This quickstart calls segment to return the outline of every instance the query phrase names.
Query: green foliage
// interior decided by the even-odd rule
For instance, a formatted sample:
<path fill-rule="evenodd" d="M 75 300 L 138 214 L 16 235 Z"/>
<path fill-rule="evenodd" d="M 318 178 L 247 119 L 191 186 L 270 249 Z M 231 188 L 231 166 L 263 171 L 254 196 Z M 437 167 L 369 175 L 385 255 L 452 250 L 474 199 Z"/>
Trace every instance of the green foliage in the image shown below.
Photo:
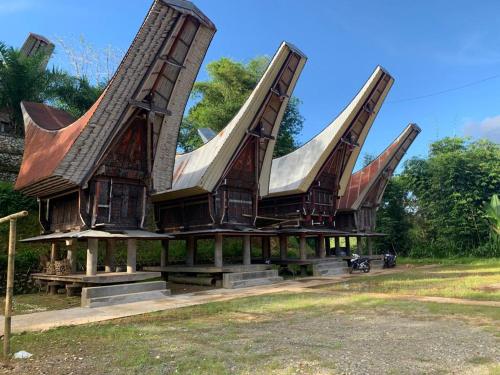
<path fill-rule="evenodd" d="M 492 237 L 498 238 L 500 235 L 500 200 L 497 194 L 494 194 L 492 197 L 490 202 L 485 202 L 485 216 L 490 224 L 491 231 Z"/>
<path fill-rule="evenodd" d="M 14 129 L 17 134 L 23 134 L 22 115 L 20 105 L 20 101 L 29 101 L 40 102 L 45 99 L 45 95 L 49 82 L 49 75 L 47 71 L 40 68 L 47 55 L 39 53 L 34 56 L 28 57 L 21 54 L 19 50 L 7 46 L 0 42 L 0 107 L 8 111 L 11 122 L 14 124 Z"/>
<path fill-rule="evenodd" d="M 13 190 L 13 186 L 8 183 L 0 182 L 0 217 L 6 216 L 10 214 L 24 210 L 38 210 L 38 205 L 35 199 L 26 196 L 20 193 Z"/>
<path fill-rule="evenodd" d="M 43 53 L 28 57 L 23 55 L 19 50 L 7 46 L 0 42 L 0 108 L 7 110 L 16 133 L 22 135 L 24 130 L 22 114 L 20 106 L 21 101 L 46 102 L 70 113 L 75 117 L 79 117 L 89 109 L 103 91 L 106 83 L 93 84 L 85 77 L 76 77 L 58 69 L 48 70 L 40 68 L 47 56 Z"/>
<path fill-rule="evenodd" d="M 257 57 L 244 64 L 228 58 L 222 58 L 208 64 L 207 68 L 209 81 L 195 82 L 192 93 L 192 98 L 198 102 L 190 108 L 188 115 L 184 118 L 179 136 L 179 145 L 185 153 L 194 150 L 203 143 L 197 133 L 198 128 L 209 128 L 217 132 L 222 130 L 236 114 L 257 84 L 269 63 L 269 59 L 265 57 Z M 302 129 L 304 119 L 300 114 L 298 109 L 300 102 L 297 98 L 291 98 L 284 115 L 281 125 L 275 149 L 275 156 L 280 156 L 294 150 L 297 146 L 296 137 Z"/>
<path fill-rule="evenodd" d="M 407 192 L 405 184 L 403 180 L 400 176 L 395 176 L 390 180 L 383 196 L 383 200 L 377 213 L 377 231 L 387 234 L 387 236 L 375 239 L 375 247 L 381 251 L 395 250 L 401 254 L 406 254 L 410 250 L 409 233 L 411 226 L 410 219 L 406 210 L 407 204 Z"/>
<path fill-rule="evenodd" d="M 495 214 L 490 206 L 485 204 L 496 193 L 500 190 L 500 145 L 484 140 L 473 141 L 457 137 L 443 139 L 431 144 L 428 158 L 415 158 L 407 162 L 400 179 L 405 191 L 406 198 L 392 201 L 398 206 L 396 212 L 405 212 L 404 216 L 411 224 L 408 233 L 407 247 L 401 243 L 401 233 L 391 231 L 395 224 L 389 225 L 389 230 L 385 227 L 390 220 L 382 207 L 380 211 L 380 231 L 389 231 L 391 240 L 398 244 L 405 254 L 415 257 L 493 256 L 500 256 L 499 243 L 491 238 L 489 231 L 490 226 L 488 222 Z M 384 200 L 390 200 L 392 192 L 389 187 Z M 392 212 L 389 216 L 396 214 Z"/>
<path fill-rule="evenodd" d="M 97 100 L 106 86 L 106 82 L 104 82 L 94 85 L 85 77 L 76 77 L 62 71 L 55 70 L 50 73 L 50 85 L 47 96 L 51 99 L 51 104 L 69 113 L 77 118 L 83 115 Z"/>

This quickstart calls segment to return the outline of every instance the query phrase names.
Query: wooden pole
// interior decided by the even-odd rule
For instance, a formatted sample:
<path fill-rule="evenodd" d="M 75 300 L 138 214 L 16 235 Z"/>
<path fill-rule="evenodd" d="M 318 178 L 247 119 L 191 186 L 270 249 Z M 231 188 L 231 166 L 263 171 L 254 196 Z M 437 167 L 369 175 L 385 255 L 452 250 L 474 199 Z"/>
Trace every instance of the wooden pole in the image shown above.
<path fill-rule="evenodd" d="M 335 256 L 339 256 L 341 255 L 340 252 L 340 238 L 338 237 L 334 237 L 335 247 Z"/>
<path fill-rule="evenodd" d="M 350 238 L 351 237 L 347 236 L 345 238 L 345 245 L 346 251 L 346 255 L 349 256 L 351 255 L 350 244 Z"/>
<path fill-rule="evenodd" d="M 270 237 L 265 236 L 265 237 L 260 238 L 262 239 L 262 258 L 265 260 L 270 259 L 271 255 L 270 248 Z"/>
<path fill-rule="evenodd" d="M 243 264 L 246 265 L 250 265 L 251 263 L 251 239 L 249 235 L 244 235 L 243 238 Z"/>
<path fill-rule="evenodd" d="M 5 306 L 4 329 L 4 341 L 3 354 L 6 359 L 9 355 L 10 347 L 11 325 L 12 307 L 13 290 L 14 280 L 14 265 L 15 251 L 16 229 L 16 219 L 11 219 L 10 222 L 9 245 L 8 259 L 7 274 L 7 282 L 6 297 Z"/>
<path fill-rule="evenodd" d="M 215 233 L 215 240 L 214 259 L 214 263 L 215 267 L 219 267 L 222 268 L 223 264 L 223 238 L 222 234 L 217 233 L 216 235 Z"/>
<path fill-rule="evenodd" d="M 324 235 L 320 235 L 318 236 L 319 256 L 321 258 L 325 258 L 326 256 L 326 249 L 325 244 L 326 246 Z"/>
<path fill-rule="evenodd" d="M 280 258 L 281 260 L 285 260 L 287 259 L 288 241 L 288 237 L 284 235 L 280 235 L 279 239 L 280 241 Z"/>
<path fill-rule="evenodd" d="M 168 262 L 169 241 L 168 239 L 166 240 L 162 240 L 162 247 L 161 252 L 160 265 L 162 268 L 167 266 Z"/>
<path fill-rule="evenodd" d="M 8 358 L 10 351 L 10 344 L 12 312 L 12 305 L 14 282 L 15 251 L 16 241 L 16 219 L 29 215 L 27 211 L 21 211 L 23 212 L 16 213 L 0 219 L 0 224 L 9 221 L 10 224 L 9 233 L 7 277 L 5 306 L 4 319 L 4 334 L 3 357 Z"/>
<path fill-rule="evenodd" d="M 94 238 L 88 238 L 87 243 L 86 269 L 86 276 L 95 276 L 97 273 L 97 269 L 98 247 L 98 239 Z"/>
<path fill-rule="evenodd" d="M 105 272 L 108 273 L 113 272 L 115 260 L 115 241 L 113 240 L 107 240 L 106 243 L 106 249 L 104 262 L 105 268 Z"/>
<path fill-rule="evenodd" d="M 299 248 L 300 260 L 307 260 L 307 253 L 306 242 L 306 238 L 304 234 L 300 234 L 299 239 Z"/>
<path fill-rule="evenodd" d="M 127 241 L 127 273 L 135 273 L 136 271 L 136 265 L 137 247 L 137 243 L 136 239 L 130 239 L 128 240 Z"/>
<path fill-rule="evenodd" d="M 70 266 L 71 272 L 72 274 L 76 273 L 77 269 L 76 259 L 77 247 L 77 242 L 72 240 L 68 240 L 67 243 L 67 258 Z"/>
<path fill-rule="evenodd" d="M 192 266 L 194 265 L 195 247 L 195 237 L 193 236 L 188 236 L 187 240 L 186 241 L 186 265 L 188 266 Z"/>

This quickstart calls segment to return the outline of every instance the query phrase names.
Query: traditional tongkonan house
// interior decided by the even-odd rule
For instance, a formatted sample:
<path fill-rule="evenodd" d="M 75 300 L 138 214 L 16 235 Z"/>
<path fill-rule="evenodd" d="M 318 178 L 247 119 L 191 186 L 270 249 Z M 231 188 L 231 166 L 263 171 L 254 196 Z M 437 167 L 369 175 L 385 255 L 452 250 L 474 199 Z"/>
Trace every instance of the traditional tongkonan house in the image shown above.
<path fill-rule="evenodd" d="M 54 50 L 55 45 L 46 38 L 40 35 L 34 33 L 30 33 L 19 51 L 24 55 L 30 57 L 42 53 L 44 57 L 42 64 L 41 69 L 45 69 L 50 58 Z"/>
<path fill-rule="evenodd" d="M 372 256 L 372 248 L 371 237 L 378 235 L 375 231 L 376 221 L 376 213 L 380 204 L 387 185 L 390 179 L 401 160 L 421 130 L 418 126 L 410 123 L 395 141 L 388 147 L 374 160 L 368 165 L 351 176 L 349 183 L 344 194 L 339 201 L 338 209 L 335 221 L 335 227 L 340 230 L 348 232 L 353 236 L 358 237 L 358 252 L 362 250 L 360 247 L 362 237 L 367 237 L 367 242 L 368 254 Z M 346 237 L 346 245 L 349 249 L 349 237 Z"/>
<path fill-rule="evenodd" d="M 307 264 L 306 237 L 316 237 L 316 254 L 319 259 L 326 256 L 325 246 L 329 248 L 329 238 L 341 235 L 334 229 L 334 221 L 339 197 L 343 195 L 362 145 L 381 106 L 393 83 L 393 78 L 381 68 L 377 67 L 371 76 L 353 100 L 332 123 L 314 138 L 293 152 L 272 161 L 269 194 L 262 199 L 259 205 L 259 223 L 279 228 L 280 238 L 280 259 L 275 262 L 287 263 L 287 236 L 299 236 L 300 264 Z"/>
<path fill-rule="evenodd" d="M 42 235 L 27 240 L 53 243 L 52 261 L 54 261 L 56 244 L 67 243 L 72 274 L 60 277 L 44 274 L 33 275 L 37 279 L 100 284 L 138 280 L 159 276 L 153 273 L 136 272 L 136 240 L 141 239 L 165 239 L 166 235 L 145 231 L 148 202 L 152 193 L 170 188 L 179 128 L 184 109 L 194 81 L 215 31 L 213 23 L 190 2 L 177 0 L 155 0 L 129 49 L 100 98 L 81 118 L 74 120 L 64 112 L 39 103 L 22 103 L 25 125 L 26 143 L 22 165 L 15 187 L 24 193 L 39 198 Z M 113 273 L 113 249 L 115 240 L 128 241 L 127 272 Z M 86 274 L 76 274 L 74 246 L 76 240 L 87 241 Z M 105 240 L 107 245 L 105 261 L 106 273 L 97 273 L 98 239 Z"/>
<path fill-rule="evenodd" d="M 250 265 L 250 236 L 260 233 L 254 226 L 257 215 L 259 196 L 268 192 L 270 168 L 275 141 L 284 112 L 299 75 L 306 61 L 306 57 L 294 47 L 284 42 L 280 47 L 254 90 L 237 114 L 221 132 L 193 152 L 177 155 L 175 163 L 172 188 L 154 196 L 156 218 L 158 227 L 168 233 L 175 233 L 176 238 L 185 238 L 187 243 L 187 265 L 192 266 L 195 262 L 195 248 L 197 238 L 215 238 L 214 269 L 221 271 L 223 265 L 222 242 L 224 236 L 244 236 L 244 265 Z M 165 249 L 161 264 L 164 272 L 171 270 L 166 266 L 167 249 Z"/>

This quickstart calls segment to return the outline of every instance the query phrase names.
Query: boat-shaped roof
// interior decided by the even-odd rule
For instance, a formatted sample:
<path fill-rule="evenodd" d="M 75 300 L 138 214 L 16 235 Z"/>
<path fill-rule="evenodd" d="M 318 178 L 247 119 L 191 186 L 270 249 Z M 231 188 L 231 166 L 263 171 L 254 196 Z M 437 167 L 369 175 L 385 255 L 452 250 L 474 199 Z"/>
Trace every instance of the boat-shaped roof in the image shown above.
<path fill-rule="evenodd" d="M 140 110 L 145 110 L 154 115 L 148 121 L 154 124 L 156 138 L 152 171 L 152 188 L 162 190 L 170 187 L 178 132 L 185 106 L 194 81 L 215 31 L 213 23 L 190 2 L 182 0 L 155 0 L 131 45 L 101 97 L 84 116 L 68 125 L 68 117 L 54 109 L 43 105 L 24 104 L 26 147 L 23 162 L 15 187 L 28 195 L 47 196 L 77 186 L 82 186 L 90 179 L 113 141 L 123 130 L 129 120 Z"/>
<path fill-rule="evenodd" d="M 282 100 L 280 107 L 269 122 L 272 128 L 271 139 L 266 149 L 259 182 L 260 191 L 266 193 L 269 185 L 269 179 L 270 167 L 275 141 L 285 108 L 300 73 L 306 61 L 306 57 L 295 47 L 289 43 L 283 41 L 256 87 L 238 112 L 225 128 L 214 137 L 194 151 L 176 156 L 173 178 L 172 188 L 156 196 L 155 200 L 171 199 L 189 196 L 212 191 L 228 167 L 233 157 L 255 124 L 264 109 L 269 97 L 282 77 L 286 77 L 289 83 L 286 92 L 281 92 Z M 266 113 L 259 121 L 266 121 Z"/>
<path fill-rule="evenodd" d="M 347 107 L 322 132 L 299 148 L 290 153 L 272 161 L 269 196 L 281 196 L 307 192 L 312 183 L 331 154 L 341 143 L 346 141 L 344 137 L 357 119 L 359 111 L 368 110 L 371 114 L 363 125 L 355 146 L 350 155 L 343 173 L 339 181 L 339 195 L 343 194 L 349 178 L 367 134 L 394 80 L 388 73 L 378 66 L 365 84 Z M 370 100 L 374 93 L 378 94 L 375 100 Z"/>
<path fill-rule="evenodd" d="M 416 124 L 409 124 L 393 143 L 386 148 L 380 155 L 369 164 L 351 176 L 346 192 L 340 199 L 338 208 L 340 211 L 351 210 L 356 210 L 369 201 L 369 205 L 375 207 L 379 205 L 384 192 L 390 177 L 405 154 L 421 130 Z"/>

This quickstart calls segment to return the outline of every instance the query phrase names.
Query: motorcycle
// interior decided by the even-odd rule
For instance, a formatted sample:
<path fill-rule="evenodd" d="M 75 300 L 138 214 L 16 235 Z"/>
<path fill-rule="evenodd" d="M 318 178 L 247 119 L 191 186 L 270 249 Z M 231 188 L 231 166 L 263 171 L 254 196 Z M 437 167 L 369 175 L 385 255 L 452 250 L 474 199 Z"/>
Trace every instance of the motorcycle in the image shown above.
<path fill-rule="evenodd" d="M 353 254 L 351 259 L 349 263 L 350 263 L 349 268 L 349 272 L 351 275 L 354 270 L 358 270 L 362 272 L 366 273 L 370 272 L 371 267 L 370 263 L 370 259 L 366 257 L 361 257 L 357 254 Z"/>
<path fill-rule="evenodd" d="M 392 268 L 396 266 L 396 263 L 397 255 L 395 252 L 393 253 L 388 252 L 383 255 L 383 268 Z"/>

